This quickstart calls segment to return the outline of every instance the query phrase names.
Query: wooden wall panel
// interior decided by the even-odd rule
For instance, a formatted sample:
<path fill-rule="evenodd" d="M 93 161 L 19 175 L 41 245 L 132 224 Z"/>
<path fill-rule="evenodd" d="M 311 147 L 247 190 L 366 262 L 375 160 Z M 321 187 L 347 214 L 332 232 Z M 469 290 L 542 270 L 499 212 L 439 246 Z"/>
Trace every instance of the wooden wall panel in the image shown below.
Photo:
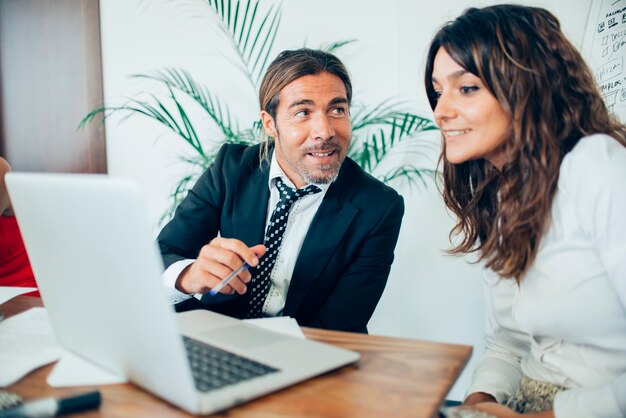
<path fill-rule="evenodd" d="M 76 172 L 106 173 L 105 128 L 98 120 L 79 133 L 76 129 L 79 121 L 91 110 L 103 103 L 100 43 L 99 0 L 0 0 L 0 152 L 11 164 L 15 171 Z"/>

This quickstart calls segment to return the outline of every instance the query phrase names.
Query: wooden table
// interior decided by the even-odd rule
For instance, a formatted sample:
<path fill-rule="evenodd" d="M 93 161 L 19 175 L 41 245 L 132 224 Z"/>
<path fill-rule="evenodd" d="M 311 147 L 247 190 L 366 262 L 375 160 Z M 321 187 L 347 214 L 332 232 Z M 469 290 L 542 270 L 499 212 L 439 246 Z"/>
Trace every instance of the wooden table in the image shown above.
<path fill-rule="evenodd" d="M 213 416 L 220 417 L 252 417 L 256 418 L 297 417 L 378 417 L 433 417 L 445 396 L 469 359 L 472 349 L 466 346 L 307 328 L 302 329 L 307 338 L 358 351 L 362 358 L 356 363 L 282 390 Z M 53 366 L 48 365 L 34 371 L 8 389 L 19 394 L 26 399 L 48 396 L 60 397 L 84 392 L 96 388 L 101 391 L 103 401 L 100 409 L 79 415 L 85 417 L 187 417 L 191 416 L 131 384 L 106 385 L 99 387 L 51 388 L 46 383 L 46 378 Z M 0 309 L 7 317 L 41 304 L 40 299 L 21 296 L 0 305 Z"/>

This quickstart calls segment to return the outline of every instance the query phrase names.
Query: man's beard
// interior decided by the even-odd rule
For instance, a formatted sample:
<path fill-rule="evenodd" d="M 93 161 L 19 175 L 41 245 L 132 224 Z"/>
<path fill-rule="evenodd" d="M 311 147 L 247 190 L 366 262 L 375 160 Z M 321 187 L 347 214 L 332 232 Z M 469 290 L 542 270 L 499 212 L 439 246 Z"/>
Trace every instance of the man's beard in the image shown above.
<path fill-rule="evenodd" d="M 304 155 L 296 161 L 291 161 L 287 159 L 288 164 L 308 183 L 319 184 L 330 184 L 337 180 L 341 166 L 345 159 L 345 155 L 334 163 L 315 166 L 315 171 L 313 172 L 303 163 Z M 312 146 L 303 150 L 304 154 L 313 153 L 321 153 L 333 151 L 339 155 L 343 151 L 340 145 L 335 139 L 331 139 L 324 142 L 323 146 Z M 276 141 L 281 149 L 283 156 L 291 155 L 285 153 L 279 135 L 276 139 Z M 318 171 L 322 171 L 324 175 L 320 175 Z"/>

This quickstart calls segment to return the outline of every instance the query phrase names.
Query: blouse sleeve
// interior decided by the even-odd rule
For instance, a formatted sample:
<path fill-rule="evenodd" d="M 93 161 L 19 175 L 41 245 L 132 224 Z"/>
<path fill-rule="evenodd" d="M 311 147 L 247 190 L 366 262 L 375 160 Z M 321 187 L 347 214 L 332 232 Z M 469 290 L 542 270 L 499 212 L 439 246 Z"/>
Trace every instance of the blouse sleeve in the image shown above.
<path fill-rule="evenodd" d="M 626 148 L 608 135 L 594 135 L 583 139 L 572 152 L 572 158 L 564 159 L 561 174 L 568 181 L 567 188 L 568 196 L 576 212 L 583 231 L 595 244 L 602 263 L 606 269 L 610 283 L 626 309 Z"/>
<path fill-rule="evenodd" d="M 582 229 L 595 245 L 601 261 L 607 272 L 608 280 L 621 301 L 626 316 L 626 148 L 607 135 L 595 135 L 582 139 L 572 152 L 572 158 L 564 159 L 561 174 L 568 182 L 568 197 L 572 202 Z M 626 372 L 617 378 L 605 385 L 568 390 L 557 395 L 554 406 L 556 417 L 626 417 Z"/>
<path fill-rule="evenodd" d="M 600 418 L 626 417 L 626 374 L 622 374 L 620 377 L 605 385 L 595 387 L 572 389 L 561 392 L 555 397 L 554 406 L 555 418 L 587 418 L 589 417 Z"/>
<path fill-rule="evenodd" d="M 485 328 L 485 339 L 486 349 L 475 370 L 472 382 L 466 395 L 477 392 L 484 392 L 494 396 L 499 403 L 503 403 L 517 391 L 522 375 L 520 364 L 522 358 L 527 352 L 530 345 L 527 335 L 517 331 L 512 318 L 512 308 L 513 301 L 519 290 L 515 280 L 499 279 L 493 272 L 486 272 L 484 282 L 486 323 Z"/>

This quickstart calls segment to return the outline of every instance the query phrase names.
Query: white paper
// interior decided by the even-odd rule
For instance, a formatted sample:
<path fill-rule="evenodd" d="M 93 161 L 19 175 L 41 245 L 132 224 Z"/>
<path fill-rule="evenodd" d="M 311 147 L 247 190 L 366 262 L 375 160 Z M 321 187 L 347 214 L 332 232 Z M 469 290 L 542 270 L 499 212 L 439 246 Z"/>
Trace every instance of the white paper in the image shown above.
<path fill-rule="evenodd" d="M 300 328 L 295 318 L 282 316 L 284 317 L 271 317 L 245 320 L 243 321 L 272 331 L 281 333 L 303 339 L 306 339 Z"/>
<path fill-rule="evenodd" d="M 125 383 L 127 379 L 109 372 L 88 361 L 66 350 L 63 350 L 61 358 L 47 378 L 47 383 L 52 387 L 85 386 Z"/>
<path fill-rule="evenodd" d="M 0 305 L 16 296 L 27 293 L 37 290 L 36 288 L 18 287 L 14 287 L 0 286 Z"/>
<path fill-rule="evenodd" d="M 45 308 L 33 308 L 0 322 L 0 387 L 9 386 L 33 370 L 56 360 L 61 357 L 61 349 L 55 339 Z"/>

